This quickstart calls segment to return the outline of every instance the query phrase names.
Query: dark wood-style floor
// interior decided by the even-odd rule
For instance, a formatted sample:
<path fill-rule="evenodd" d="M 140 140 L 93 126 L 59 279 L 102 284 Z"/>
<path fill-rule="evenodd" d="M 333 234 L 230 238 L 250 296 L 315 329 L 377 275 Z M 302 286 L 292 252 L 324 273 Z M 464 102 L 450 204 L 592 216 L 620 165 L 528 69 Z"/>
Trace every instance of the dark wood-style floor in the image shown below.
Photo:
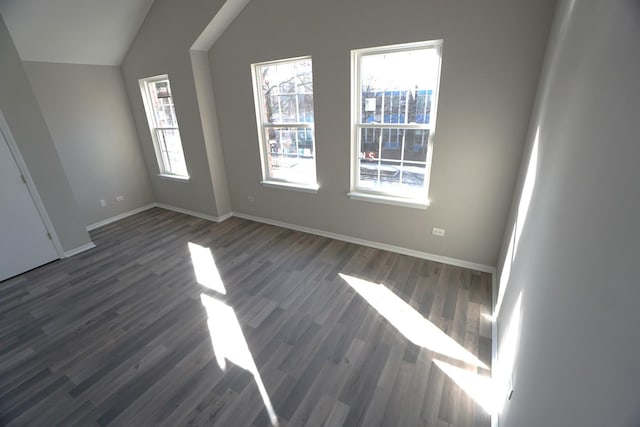
<path fill-rule="evenodd" d="M 388 314 L 362 291 L 369 289 L 404 308 L 405 318 L 432 323 L 485 364 L 490 365 L 491 342 L 490 323 L 481 316 L 490 312 L 491 279 L 490 275 L 236 218 L 218 224 L 160 209 L 153 209 L 96 230 L 90 234 L 97 247 L 82 254 L 46 265 L 0 284 L 0 425 L 86 426 L 127 425 L 164 425 L 269 426 L 271 404 L 280 426 L 489 426 L 489 416 L 434 363 L 434 358 L 485 376 L 489 371 L 441 354 L 432 345 L 417 345 Z M 196 279 L 188 242 L 210 249 L 222 281 L 215 283 L 215 277 Z M 348 284 L 349 277 L 359 278 L 360 288 Z"/>

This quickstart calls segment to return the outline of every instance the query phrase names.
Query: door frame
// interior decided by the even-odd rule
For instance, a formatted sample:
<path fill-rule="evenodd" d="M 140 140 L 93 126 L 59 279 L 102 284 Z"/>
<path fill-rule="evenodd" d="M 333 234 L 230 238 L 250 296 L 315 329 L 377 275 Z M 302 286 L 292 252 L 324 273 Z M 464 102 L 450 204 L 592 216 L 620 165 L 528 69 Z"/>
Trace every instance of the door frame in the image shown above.
<path fill-rule="evenodd" d="M 59 259 L 65 258 L 64 250 L 57 234 L 47 213 L 44 205 L 40 197 L 35 184 L 29 172 L 26 164 L 21 154 L 9 127 L 1 110 L 0 111 L 0 130 L 8 146 L 10 152 L 14 160 L 19 171 L 24 178 L 26 186 L 35 205 L 46 230 L 49 234 L 54 247 Z"/>

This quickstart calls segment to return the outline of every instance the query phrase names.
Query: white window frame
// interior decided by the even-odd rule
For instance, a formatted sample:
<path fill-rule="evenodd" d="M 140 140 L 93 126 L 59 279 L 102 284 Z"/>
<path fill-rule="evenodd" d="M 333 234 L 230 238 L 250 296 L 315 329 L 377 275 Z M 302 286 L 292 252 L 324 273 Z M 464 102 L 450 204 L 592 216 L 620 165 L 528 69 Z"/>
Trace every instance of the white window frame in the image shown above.
<path fill-rule="evenodd" d="M 429 208 L 429 188 L 436 121 L 442 59 L 442 49 L 443 39 L 428 41 L 351 50 L 351 68 L 352 76 L 351 87 L 352 91 L 351 100 L 351 158 L 350 162 L 351 176 L 350 191 L 347 196 L 352 199 L 423 209 Z M 435 49 L 439 58 L 436 74 L 436 83 L 432 93 L 429 124 L 408 123 L 404 124 L 376 123 L 361 123 L 362 111 L 360 62 L 362 57 L 372 55 L 410 51 L 421 49 Z M 360 173 L 359 168 L 361 128 L 399 129 L 406 130 L 429 130 L 427 145 L 424 185 L 424 197 L 420 198 L 401 196 L 390 191 L 381 191 L 359 186 Z M 404 152 L 404 148 L 400 149 Z"/>
<path fill-rule="evenodd" d="M 314 121 L 310 123 L 308 122 L 297 122 L 299 123 L 286 122 L 268 123 L 264 114 L 264 109 L 260 107 L 265 101 L 263 97 L 261 86 L 260 76 L 258 72 L 258 67 L 271 65 L 293 63 L 303 60 L 310 60 L 312 63 L 312 75 L 313 73 L 313 64 L 311 55 L 299 57 L 268 61 L 251 64 L 255 108 L 262 176 L 261 184 L 266 187 L 287 189 L 312 193 L 317 193 L 319 186 L 317 183 L 317 158 L 315 134 L 315 104 L 314 107 Z M 312 183 L 286 180 L 276 178 L 270 175 L 269 154 L 266 148 L 265 133 L 268 128 L 282 128 L 282 127 L 298 129 L 310 129 L 313 135 L 313 151 L 314 179 Z"/>
<path fill-rule="evenodd" d="M 158 133 L 167 130 L 174 130 L 178 132 L 178 136 L 180 136 L 178 123 L 176 118 L 174 127 L 160 127 L 157 122 L 150 90 L 150 85 L 157 82 L 167 80 L 171 88 L 170 80 L 168 74 L 164 74 L 146 78 L 140 79 L 139 83 L 144 106 L 156 157 L 161 177 L 181 181 L 189 181 L 188 168 L 185 161 L 185 166 L 187 170 L 186 174 L 177 173 L 171 170 L 170 164 L 165 164 L 165 156 L 160 145 Z M 184 151 L 181 140 L 180 143 L 183 159 L 184 157 Z M 173 99 L 173 95 L 170 97 Z M 169 161 L 167 156 L 167 162 Z"/>

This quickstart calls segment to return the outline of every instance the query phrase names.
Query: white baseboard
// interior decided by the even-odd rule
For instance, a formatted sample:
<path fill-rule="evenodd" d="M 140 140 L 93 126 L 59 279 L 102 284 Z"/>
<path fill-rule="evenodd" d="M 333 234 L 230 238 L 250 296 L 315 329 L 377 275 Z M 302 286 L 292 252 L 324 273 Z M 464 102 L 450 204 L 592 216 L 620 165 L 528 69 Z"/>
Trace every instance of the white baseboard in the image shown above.
<path fill-rule="evenodd" d="M 201 213 L 189 210 L 168 205 L 161 203 L 155 203 L 154 206 L 160 208 L 177 212 L 189 215 L 203 219 L 215 222 L 221 222 L 229 218 L 233 215 L 231 212 L 226 214 L 219 217 L 214 216 Z"/>
<path fill-rule="evenodd" d="M 91 231 L 114 222 L 156 207 L 181 213 L 212 221 L 217 222 L 221 222 L 233 216 L 234 215 L 230 212 L 219 217 L 204 214 L 197 212 L 160 203 L 153 203 L 132 210 L 109 218 L 89 225 L 86 227 L 87 231 Z"/>
<path fill-rule="evenodd" d="M 86 251 L 94 248 L 97 246 L 92 242 L 81 246 L 64 252 L 64 258 L 68 258 Z"/>
<path fill-rule="evenodd" d="M 91 231 L 98 228 L 128 217 L 155 207 L 157 204 L 153 203 L 132 210 L 109 218 L 89 225 L 86 227 L 87 231 Z"/>
<path fill-rule="evenodd" d="M 489 273 L 495 274 L 495 267 L 466 261 L 401 247 L 362 239 L 312 228 L 296 225 L 274 220 L 263 218 L 236 212 L 233 212 L 233 216 L 245 219 L 277 226 L 330 238 L 337 240 L 348 242 L 410 256 L 451 265 Z"/>
<path fill-rule="evenodd" d="M 189 215 L 214 222 L 221 222 L 233 216 L 245 219 L 277 226 L 339 240 L 411 256 L 419 258 L 493 274 L 495 276 L 495 267 L 415 250 L 358 238 L 303 226 L 296 225 L 284 222 L 236 212 L 231 212 L 218 217 L 161 203 L 153 203 L 113 217 L 97 223 L 87 226 L 87 230 L 89 231 L 135 214 L 142 212 L 151 208 L 156 207 Z"/>
<path fill-rule="evenodd" d="M 156 207 L 181 213 L 215 222 L 221 222 L 233 216 L 245 219 L 268 224 L 299 231 L 379 249 L 412 256 L 419 258 L 493 274 L 495 276 L 495 267 L 444 256 L 429 253 L 387 244 L 367 240 L 307 227 L 236 212 L 230 212 L 218 217 L 161 203 L 153 203 L 113 217 L 97 223 L 87 226 L 87 230 L 89 231 L 135 214 L 142 212 L 151 208 Z"/>
<path fill-rule="evenodd" d="M 233 212 L 228 212 L 228 213 L 223 215 L 219 217 L 217 222 L 221 222 L 232 217 L 233 217 Z"/>

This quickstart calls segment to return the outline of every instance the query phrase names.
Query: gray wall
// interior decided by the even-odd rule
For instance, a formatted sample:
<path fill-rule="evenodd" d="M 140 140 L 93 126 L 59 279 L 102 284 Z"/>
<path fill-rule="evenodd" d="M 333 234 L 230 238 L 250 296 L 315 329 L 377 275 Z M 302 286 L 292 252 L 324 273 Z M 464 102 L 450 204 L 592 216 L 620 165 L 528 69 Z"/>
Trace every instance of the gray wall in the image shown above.
<path fill-rule="evenodd" d="M 156 0 L 150 10 L 122 65 L 123 72 L 130 101 L 156 201 L 205 214 L 217 216 L 227 212 L 218 213 L 215 198 L 212 175 L 209 164 L 191 64 L 190 47 L 220 8 L 224 1 L 197 0 L 186 2 L 174 0 Z M 183 147 L 190 178 L 189 182 L 179 182 L 160 177 L 157 163 L 137 80 L 161 74 L 168 74 L 171 82 Z"/>
<path fill-rule="evenodd" d="M 0 109 L 5 117 L 39 193 L 48 214 L 64 249 L 70 250 L 90 243 L 90 238 L 83 226 L 73 194 L 61 162 L 23 66 L 3 19 L 0 16 L 0 90 Z"/>
<path fill-rule="evenodd" d="M 107 219 L 153 202 L 154 200 L 140 148 L 120 68 L 113 66 L 82 65 L 33 62 L 24 62 L 25 68 L 67 175 L 85 226 Z M 98 205 L 101 199 L 106 201 L 105 208 Z M 118 195 L 124 196 L 124 201 L 115 201 Z"/>
<path fill-rule="evenodd" d="M 214 92 L 212 83 L 210 66 L 207 52 L 191 50 L 191 61 L 201 121 L 203 126 L 203 131 L 212 182 L 215 194 L 216 209 L 219 215 L 229 214 L 232 210 L 226 175 L 226 169 L 220 133 Z"/>
<path fill-rule="evenodd" d="M 325 1 L 274 0 L 251 2 L 210 50 L 211 65 L 233 209 L 239 212 L 487 265 L 496 265 L 504 226 L 506 221 L 555 1 L 551 0 L 524 2 L 501 0 L 470 2 L 419 0 L 383 1 L 379 0 Z M 428 211 L 349 200 L 350 112 L 350 50 L 359 48 L 444 38 L 442 75 L 430 194 L 431 206 Z M 315 119 L 318 181 L 321 187 L 317 195 L 262 187 L 250 67 L 255 62 L 293 57 L 312 54 L 314 67 Z M 430 235 L 433 226 L 446 228 L 445 239 Z M 255 203 L 248 202 L 248 196 L 255 196 Z"/>
<path fill-rule="evenodd" d="M 506 289 L 506 296 L 499 319 L 502 357 L 506 343 L 505 336 L 516 299 L 522 294 L 521 322 L 514 373 L 514 395 L 504 408 L 500 421 L 500 427 L 577 426 L 640 426 L 639 361 L 640 295 L 640 233 L 637 222 L 640 209 L 638 122 L 640 115 L 640 3 L 636 0 L 614 0 L 606 2 L 595 0 L 563 1 L 557 15 L 532 124 L 532 136 L 539 126 L 538 159 L 531 200 L 513 262 Z M 520 176 L 528 169 L 528 156 L 526 152 Z M 520 199 L 520 189 L 514 201 L 514 218 Z M 513 219 L 507 229 L 507 241 L 514 225 Z"/>

